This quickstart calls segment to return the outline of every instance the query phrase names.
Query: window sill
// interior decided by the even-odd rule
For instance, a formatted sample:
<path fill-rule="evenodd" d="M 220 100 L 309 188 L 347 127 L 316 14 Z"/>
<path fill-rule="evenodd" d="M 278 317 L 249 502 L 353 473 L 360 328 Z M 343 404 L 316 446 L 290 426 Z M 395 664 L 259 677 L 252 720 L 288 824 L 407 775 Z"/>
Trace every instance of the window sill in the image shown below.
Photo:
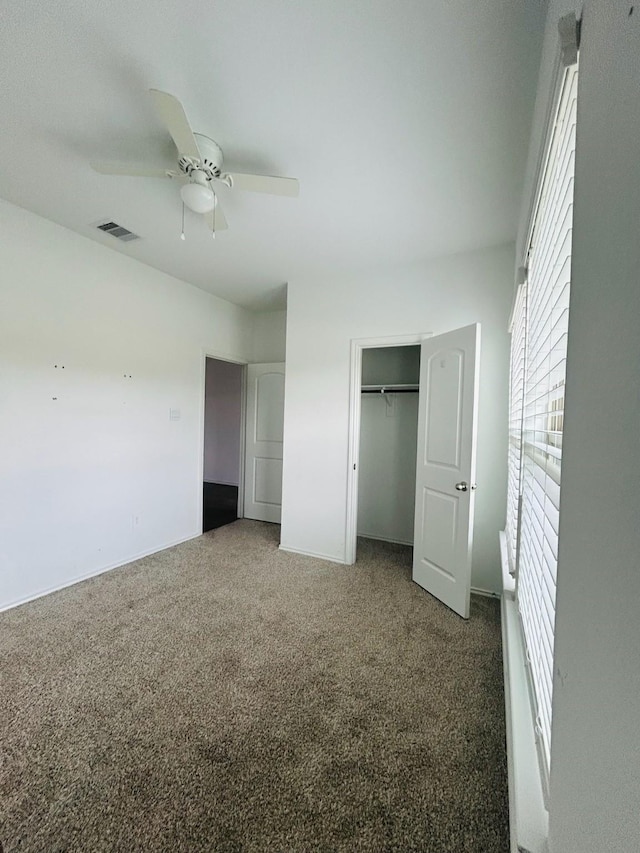
<path fill-rule="evenodd" d="M 548 815 L 544 802 L 528 685 L 523 644 L 515 598 L 513 580 L 503 562 L 503 577 L 509 580 L 513 586 L 504 589 L 501 601 L 506 722 L 511 849 L 511 853 L 543 853 L 547 852 Z M 501 533 L 501 551 L 504 537 Z"/>

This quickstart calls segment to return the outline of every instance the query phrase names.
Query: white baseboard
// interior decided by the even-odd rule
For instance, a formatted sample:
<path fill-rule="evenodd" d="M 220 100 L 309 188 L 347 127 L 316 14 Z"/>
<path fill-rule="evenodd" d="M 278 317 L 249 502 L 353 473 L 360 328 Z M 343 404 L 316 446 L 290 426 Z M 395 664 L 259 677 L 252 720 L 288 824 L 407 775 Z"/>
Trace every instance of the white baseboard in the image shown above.
<path fill-rule="evenodd" d="M 482 588 L 475 587 L 471 586 L 471 594 L 479 595 L 485 597 L 500 599 L 501 597 L 500 593 Z"/>
<path fill-rule="evenodd" d="M 304 556 L 316 558 L 324 560 L 343 565 L 345 565 L 345 560 L 341 559 L 321 553 L 319 553 L 293 548 L 280 544 L 278 549 L 285 552 L 292 553 Z"/>
<path fill-rule="evenodd" d="M 395 544 L 404 545 L 408 546 L 413 547 L 413 541 L 408 541 L 391 538 L 365 533 L 358 532 L 357 535 L 358 537 Z"/>
<path fill-rule="evenodd" d="M 105 566 L 64 582 L 58 585 L 50 587 L 12 602 L 0 606 L 0 613 L 9 610 L 74 585 L 81 582 L 129 564 L 143 558 L 160 552 L 198 537 L 202 535 L 201 531 L 162 545 L 158 548 L 153 548 L 133 555 L 122 561 Z"/>

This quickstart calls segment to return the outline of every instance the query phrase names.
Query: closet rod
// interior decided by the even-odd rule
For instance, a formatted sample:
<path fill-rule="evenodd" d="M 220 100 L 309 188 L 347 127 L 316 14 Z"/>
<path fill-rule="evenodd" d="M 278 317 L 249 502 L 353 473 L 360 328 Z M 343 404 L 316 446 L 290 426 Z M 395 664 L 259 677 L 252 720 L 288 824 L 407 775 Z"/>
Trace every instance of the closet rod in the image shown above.
<path fill-rule="evenodd" d="M 384 386 L 363 386 L 361 389 L 361 393 L 375 393 L 379 394 L 392 393 L 416 393 L 420 390 L 418 385 L 395 385 Z"/>

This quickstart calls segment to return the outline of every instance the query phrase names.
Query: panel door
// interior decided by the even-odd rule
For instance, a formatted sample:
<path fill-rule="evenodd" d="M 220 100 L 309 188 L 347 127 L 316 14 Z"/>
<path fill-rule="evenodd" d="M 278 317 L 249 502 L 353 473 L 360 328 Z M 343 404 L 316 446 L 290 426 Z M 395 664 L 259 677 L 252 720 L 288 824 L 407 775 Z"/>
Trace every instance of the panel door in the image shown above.
<path fill-rule="evenodd" d="M 285 363 L 266 364 L 247 365 L 247 393 L 245 479 L 244 500 L 244 517 L 279 523 L 281 518 L 283 441 Z"/>
<path fill-rule="evenodd" d="M 475 454 L 477 423 L 477 388 L 479 364 L 480 326 L 476 324 L 428 339 L 422 342 L 419 404 L 413 570 L 413 580 L 464 618 L 469 617 L 475 483 Z"/>

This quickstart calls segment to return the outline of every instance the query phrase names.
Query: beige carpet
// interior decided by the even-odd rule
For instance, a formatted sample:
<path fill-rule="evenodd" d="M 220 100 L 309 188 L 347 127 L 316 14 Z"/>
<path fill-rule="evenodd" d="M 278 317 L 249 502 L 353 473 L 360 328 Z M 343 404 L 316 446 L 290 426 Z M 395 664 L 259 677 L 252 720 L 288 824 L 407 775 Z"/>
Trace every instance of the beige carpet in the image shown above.
<path fill-rule="evenodd" d="M 242 520 L 199 538 L 0 615 L 0 838 L 5 852 L 104 851 L 397 851 L 507 853 L 508 821 L 499 609 L 497 601 L 473 597 L 470 621 L 463 621 L 411 582 L 409 548 L 361 540 L 356 567 L 345 567 L 278 551 L 278 526 Z"/>

